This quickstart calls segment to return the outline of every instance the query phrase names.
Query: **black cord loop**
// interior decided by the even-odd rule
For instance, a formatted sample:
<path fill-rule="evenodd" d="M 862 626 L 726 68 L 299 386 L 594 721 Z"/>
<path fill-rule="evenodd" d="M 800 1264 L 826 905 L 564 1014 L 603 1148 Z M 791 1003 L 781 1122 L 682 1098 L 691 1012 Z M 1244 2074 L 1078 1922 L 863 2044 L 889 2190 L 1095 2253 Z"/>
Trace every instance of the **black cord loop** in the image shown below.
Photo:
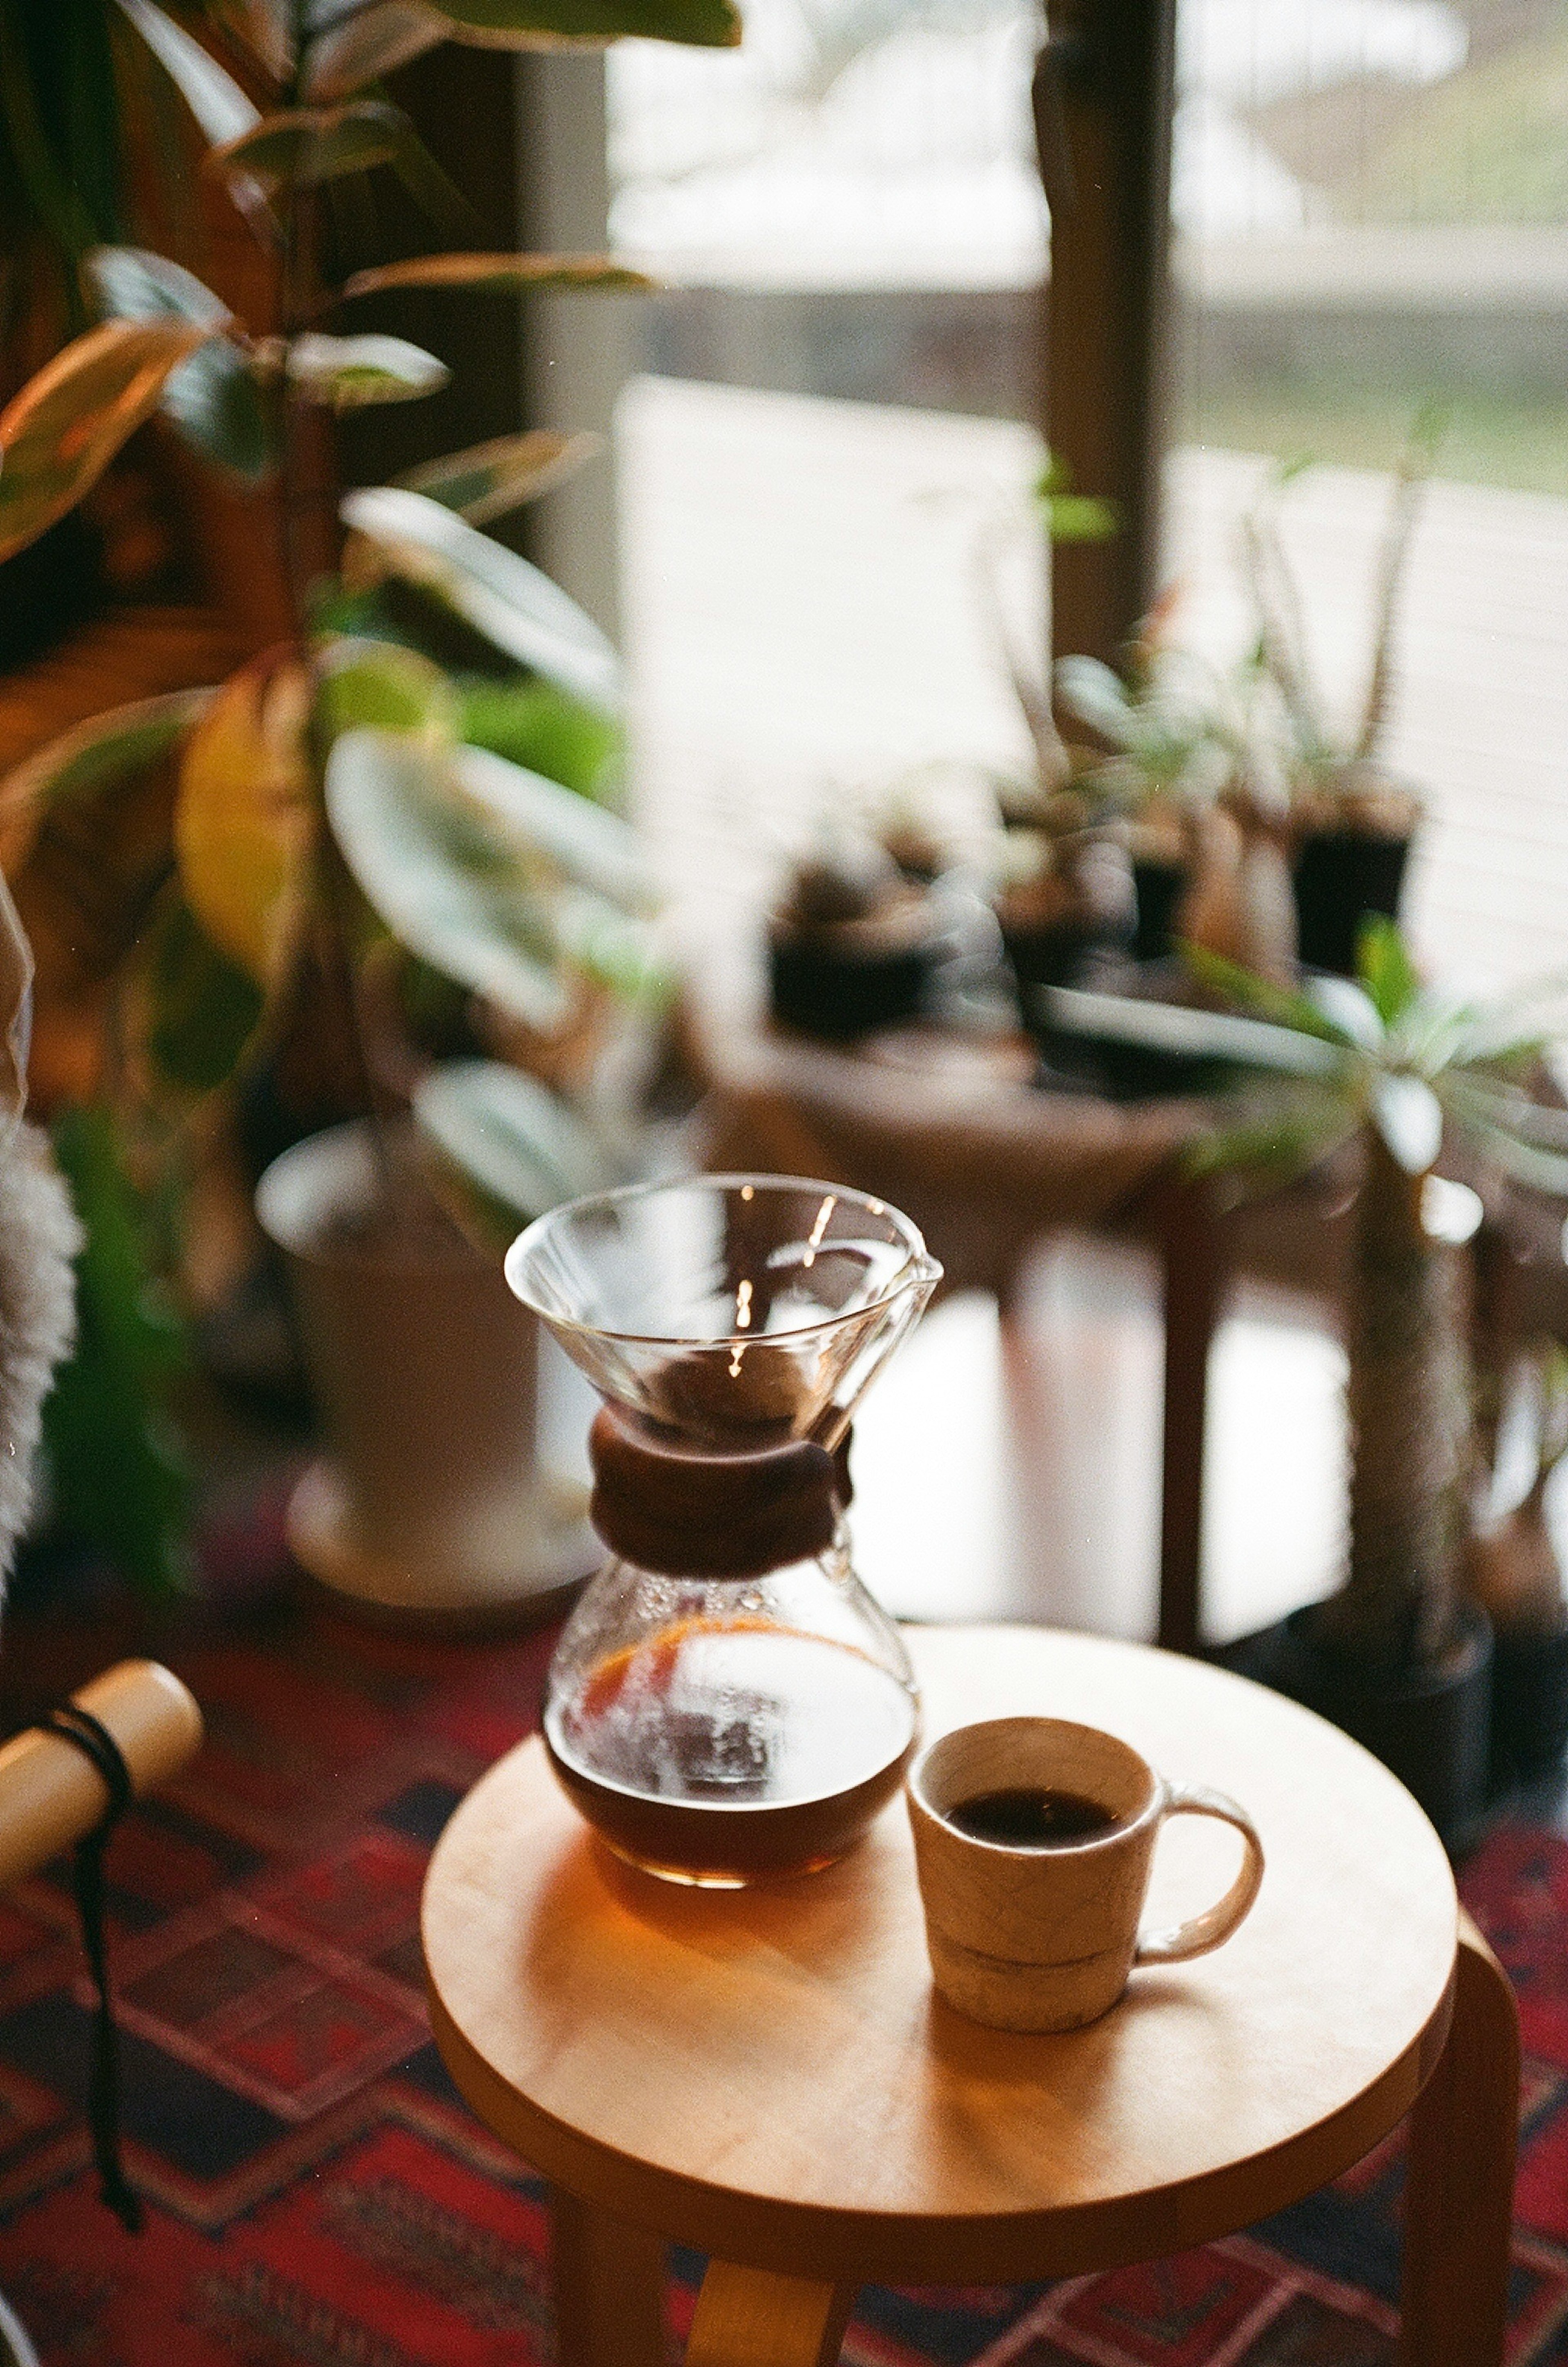
<path fill-rule="evenodd" d="M 143 2222 L 141 2200 L 126 2180 L 120 2159 L 118 2033 L 114 2018 L 104 1931 L 104 1860 L 107 1843 L 132 1797 L 131 1774 L 117 1740 L 96 1717 L 69 1700 L 39 1720 L 39 1728 L 71 1743 L 89 1760 L 107 1788 L 109 1804 L 96 1825 L 77 1842 L 73 1854 L 73 1885 L 85 1954 L 96 1993 L 88 2091 L 88 2118 L 102 2200 L 130 2234 L 140 2233 Z"/>

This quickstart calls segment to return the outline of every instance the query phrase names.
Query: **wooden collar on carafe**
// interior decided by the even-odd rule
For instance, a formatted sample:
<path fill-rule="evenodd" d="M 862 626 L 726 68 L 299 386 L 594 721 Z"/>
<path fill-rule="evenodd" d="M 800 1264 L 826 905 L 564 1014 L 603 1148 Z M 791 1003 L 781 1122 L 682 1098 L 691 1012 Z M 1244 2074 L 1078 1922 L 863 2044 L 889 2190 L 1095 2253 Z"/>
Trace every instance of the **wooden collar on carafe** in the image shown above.
<path fill-rule="evenodd" d="M 849 1436 L 832 1453 L 813 1440 L 787 1440 L 736 1452 L 714 1452 L 609 1404 L 594 1419 L 589 1441 L 594 1480 L 589 1518 L 611 1552 L 639 1568 L 671 1577 L 750 1578 L 819 1555 L 829 1547 L 852 1492 L 848 1470 Z"/>

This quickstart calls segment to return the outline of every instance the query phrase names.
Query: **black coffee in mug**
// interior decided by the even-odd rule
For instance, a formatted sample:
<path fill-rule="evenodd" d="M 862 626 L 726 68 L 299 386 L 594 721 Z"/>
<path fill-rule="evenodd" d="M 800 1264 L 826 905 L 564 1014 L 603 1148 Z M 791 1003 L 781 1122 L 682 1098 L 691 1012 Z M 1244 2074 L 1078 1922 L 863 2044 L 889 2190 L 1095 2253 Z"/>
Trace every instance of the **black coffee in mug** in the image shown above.
<path fill-rule="evenodd" d="M 1104 1837 L 1119 1828 L 1122 1819 L 1091 1797 L 1067 1790 L 1035 1786 L 1019 1786 L 987 1791 L 954 1804 L 942 1811 L 947 1822 L 970 1838 L 1011 1848 L 1046 1850 L 1075 1846 Z"/>

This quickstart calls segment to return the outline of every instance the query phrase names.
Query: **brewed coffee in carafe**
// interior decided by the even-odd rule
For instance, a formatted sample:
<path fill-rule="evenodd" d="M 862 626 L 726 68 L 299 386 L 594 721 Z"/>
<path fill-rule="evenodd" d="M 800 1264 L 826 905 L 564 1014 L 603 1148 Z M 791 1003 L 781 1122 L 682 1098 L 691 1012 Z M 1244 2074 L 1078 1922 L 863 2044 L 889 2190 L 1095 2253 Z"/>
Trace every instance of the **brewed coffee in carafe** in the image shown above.
<path fill-rule="evenodd" d="M 849 1556 L 843 1447 L 853 1409 L 941 1278 L 915 1228 L 882 1202 L 824 1184 L 744 1175 L 600 1195 L 551 1212 L 514 1242 L 506 1267 L 511 1283 L 593 1382 L 604 1401 L 590 1441 L 595 1476 L 592 1517 L 612 1555 L 569 1621 L 550 1670 L 543 1721 L 546 1745 L 561 1784 L 612 1850 L 668 1880 L 725 1886 L 823 1867 L 843 1853 L 897 1788 L 916 1738 L 919 1699 L 899 1636 L 855 1577 Z"/>

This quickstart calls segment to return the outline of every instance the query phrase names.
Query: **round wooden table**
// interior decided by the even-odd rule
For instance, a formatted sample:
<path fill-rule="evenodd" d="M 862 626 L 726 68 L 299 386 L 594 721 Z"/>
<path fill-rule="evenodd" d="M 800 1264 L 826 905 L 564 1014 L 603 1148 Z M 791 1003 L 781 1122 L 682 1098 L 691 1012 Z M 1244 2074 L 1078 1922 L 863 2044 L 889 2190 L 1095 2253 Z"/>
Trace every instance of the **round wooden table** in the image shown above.
<path fill-rule="evenodd" d="M 687 2356 L 695 2367 L 811 2367 L 832 2355 L 859 2283 L 1009 2282 L 1092 2271 L 1169 2253 L 1234 2231 L 1299 2199 L 1356 2163 L 1414 2107 L 1401 2360 L 1416 2367 L 1486 2367 L 1501 2358 L 1517 2097 L 1517 2023 L 1506 1981 L 1459 1911 L 1449 1865 L 1432 1829 L 1404 1789 L 1369 1755 L 1310 1713 L 1222 1670 L 1137 1646 L 1032 1628 L 915 1630 L 928 1736 L 974 1717 L 1032 1711 L 1077 1717 L 1120 1732 L 1174 1780 L 1227 1789 L 1251 1811 L 1263 1839 L 1268 1872 L 1254 1912 L 1225 1947 L 1198 1963 L 1137 1971 L 1122 2003 L 1088 2030 L 1054 2036 L 1016 2036 L 966 2022 L 931 1992 L 906 1809 L 895 1801 L 860 1848 L 826 1874 L 735 1894 L 673 1888 L 624 1868 L 592 1837 L 556 1786 L 537 1740 L 520 1746 L 482 1780 L 446 1827 L 426 1881 L 424 1940 L 435 2035 L 454 2078 L 479 2115 L 558 2187 L 558 2294 L 564 2367 L 650 2367 L 662 2357 L 658 2308 L 663 2238 L 712 2254 Z M 1238 1843 L 1224 1828 L 1185 1818 L 1161 1835 L 1150 1916 L 1162 1923 L 1210 1902 L 1229 1881 Z"/>

